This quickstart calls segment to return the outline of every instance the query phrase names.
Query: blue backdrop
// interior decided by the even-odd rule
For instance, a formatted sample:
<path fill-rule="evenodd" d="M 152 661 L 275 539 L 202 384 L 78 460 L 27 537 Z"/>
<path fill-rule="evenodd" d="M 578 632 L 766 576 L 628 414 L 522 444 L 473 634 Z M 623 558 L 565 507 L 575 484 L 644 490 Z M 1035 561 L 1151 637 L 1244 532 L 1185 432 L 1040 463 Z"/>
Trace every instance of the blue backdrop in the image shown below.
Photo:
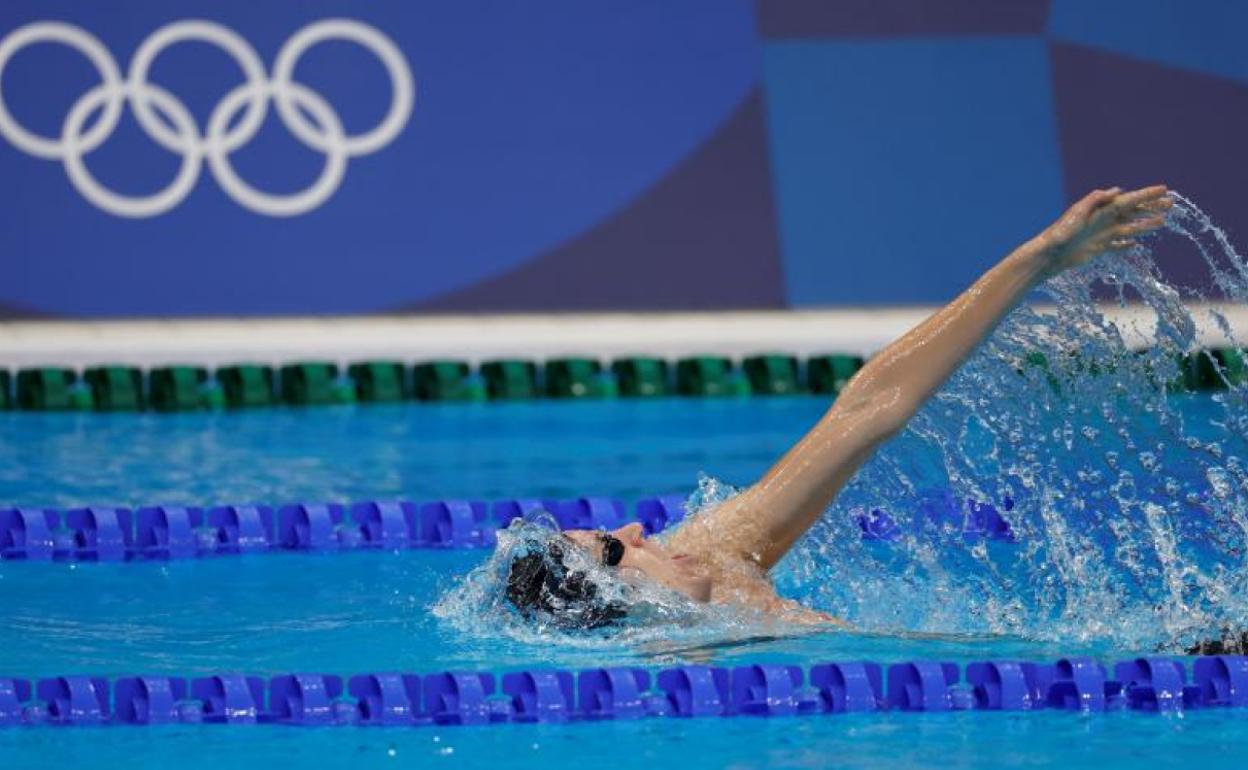
<path fill-rule="evenodd" d="M 1225 2 L 917 0 L 713 0 L 345 1 L 7 0 L 0 13 L 0 316 L 132 316 L 613 309 L 749 308 L 937 302 L 947 298 L 1090 186 L 1165 180 L 1195 196 L 1235 232 L 1248 173 L 1240 145 L 1248 132 L 1248 5 Z M 1177 265 L 1184 281 L 1203 277 Z"/>

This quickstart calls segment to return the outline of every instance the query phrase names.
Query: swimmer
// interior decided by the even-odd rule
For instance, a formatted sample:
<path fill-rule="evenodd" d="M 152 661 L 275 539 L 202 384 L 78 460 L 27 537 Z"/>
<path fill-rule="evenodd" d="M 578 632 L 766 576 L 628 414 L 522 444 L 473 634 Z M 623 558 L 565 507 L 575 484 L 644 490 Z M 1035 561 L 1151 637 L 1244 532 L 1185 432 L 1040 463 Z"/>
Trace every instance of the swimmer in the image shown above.
<path fill-rule="evenodd" d="M 604 567 L 626 570 L 696 600 L 741 606 L 791 622 L 844 625 L 844 621 L 778 596 L 767 574 L 822 515 L 848 481 L 885 441 L 896 435 L 1018 302 L 1043 281 L 1105 252 L 1123 252 L 1137 244 L 1137 239 L 1161 228 L 1172 202 L 1164 185 L 1125 192 L 1119 188 L 1093 191 L 1068 209 L 1055 223 L 1007 256 L 958 297 L 871 358 L 845 386 L 824 417 L 755 484 L 732 498 L 689 519 L 659 542 L 645 536 L 639 522 L 612 531 L 570 530 L 538 550 L 513 559 L 508 570 L 507 599 L 525 615 L 544 611 L 559 624 L 583 629 L 609 625 L 626 616 L 629 607 L 605 600 L 583 570 L 570 569 L 565 560 L 567 548 L 580 548 Z"/>

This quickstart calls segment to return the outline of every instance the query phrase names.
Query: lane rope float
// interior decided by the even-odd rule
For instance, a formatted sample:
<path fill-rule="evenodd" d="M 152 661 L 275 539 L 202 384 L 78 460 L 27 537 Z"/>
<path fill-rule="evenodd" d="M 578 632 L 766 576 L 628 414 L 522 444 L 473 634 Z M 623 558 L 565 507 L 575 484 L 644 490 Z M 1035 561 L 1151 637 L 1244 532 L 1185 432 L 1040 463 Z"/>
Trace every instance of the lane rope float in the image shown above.
<path fill-rule="evenodd" d="M 344 678 L 336 675 L 297 673 L 264 678 L 236 673 L 190 678 L 162 676 L 62 676 L 39 679 L 0 678 L 0 726 L 134 725 L 184 723 L 391 726 L 468 725 L 661 718 L 818 716 L 842 713 L 1059 710 L 1099 714 L 1123 710 L 1176 713 L 1197 709 L 1248 708 L 1248 657 L 1219 656 L 1196 659 L 1190 680 L 1183 660 L 1165 657 L 1141 657 L 1106 666 L 1088 657 L 1069 657 L 1051 663 L 999 660 L 972 662 L 962 668 L 954 663 L 920 660 L 885 665 L 873 662 L 828 662 L 806 667 L 763 663 L 731 667 L 691 665 L 652 670 L 632 667 L 593 668 L 577 672 L 553 669 L 518 670 L 501 674 L 458 671 L 430 673 L 368 673 Z"/>

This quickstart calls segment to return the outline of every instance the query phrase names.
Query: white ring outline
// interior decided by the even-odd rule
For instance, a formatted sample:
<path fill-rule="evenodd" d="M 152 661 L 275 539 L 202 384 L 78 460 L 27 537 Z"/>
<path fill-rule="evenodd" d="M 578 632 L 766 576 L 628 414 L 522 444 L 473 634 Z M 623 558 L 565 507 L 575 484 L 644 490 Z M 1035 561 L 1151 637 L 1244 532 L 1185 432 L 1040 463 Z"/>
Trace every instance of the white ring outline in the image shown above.
<path fill-rule="evenodd" d="M 214 110 L 208 125 L 207 159 L 217 181 L 228 194 L 241 204 L 255 211 L 272 216 L 292 216 L 304 213 L 319 206 L 333 194 L 344 178 L 348 156 L 344 141 L 344 130 L 336 111 L 316 92 L 300 84 L 290 82 L 291 95 L 319 121 L 323 122 L 331 140 L 331 147 L 326 153 L 326 162 L 321 174 L 314 183 L 300 192 L 284 195 L 276 195 L 260 191 L 243 180 L 236 172 L 228 158 L 229 151 L 224 140 L 213 141 L 226 127 L 242 101 L 254 98 L 246 85 L 238 87 L 225 96 Z"/>
<path fill-rule="evenodd" d="M 266 82 L 263 64 L 250 43 L 224 25 L 201 19 L 186 19 L 160 27 L 142 42 L 132 58 L 126 81 L 107 48 L 89 32 L 65 22 L 45 21 L 23 25 L 0 40 L 0 82 L 9 59 L 28 44 L 56 41 L 81 53 L 94 65 L 102 81 L 78 98 L 67 113 L 59 139 L 41 136 L 24 128 L 8 111 L 0 86 L 0 133 L 18 148 L 36 157 L 61 160 L 71 184 L 91 203 L 115 216 L 152 217 L 176 207 L 194 188 L 205 160 L 224 192 L 242 206 L 269 216 L 294 216 L 321 206 L 341 185 L 349 157 L 371 154 L 385 146 L 405 127 L 414 106 L 415 85 L 406 60 L 394 41 L 375 28 L 352 19 L 332 18 L 311 23 L 288 38 L 276 57 L 273 77 Z M 378 57 L 390 77 L 392 102 L 386 115 L 374 128 L 357 135 L 347 135 L 339 115 L 321 94 L 291 79 L 298 61 L 306 51 L 320 42 L 338 38 L 359 44 Z M 84 157 L 107 140 L 120 120 L 121 107 L 128 100 L 140 125 L 159 146 L 184 158 L 176 178 L 162 190 L 149 196 L 123 196 L 101 185 L 88 170 Z M 237 174 L 228 156 L 252 139 L 262 126 L 271 98 L 286 126 L 297 139 L 326 155 L 325 166 L 315 182 L 301 191 L 285 195 L 268 194 L 248 184 Z M 167 48 L 185 40 L 214 44 L 232 57 L 241 69 L 246 82 L 228 92 L 214 108 L 203 135 L 188 108 L 169 91 L 147 80 L 153 61 Z M 99 119 L 85 134 L 81 132 L 89 117 L 103 107 Z M 233 129 L 229 124 L 237 111 L 247 109 Z M 173 129 L 157 114 L 158 110 L 173 123 Z"/>
<path fill-rule="evenodd" d="M 314 127 L 310 127 L 304 117 L 290 102 L 288 90 L 297 62 L 308 49 L 323 41 L 338 38 L 357 43 L 373 52 L 383 64 L 391 80 L 392 102 L 389 112 L 376 127 L 362 134 L 345 138 L 348 156 L 370 154 L 393 140 L 408 120 L 414 103 L 414 86 L 410 72 L 402 53 L 392 41 L 378 30 L 355 20 L 335 18 L 312 23 L 295 33 L 283 46 L 276 58 L 273 72 L 274 102 L 284 121 L 293 133 L 306 144 L 323 152 L 328 151 L 321 135 Z"/>
<path fill-rule="evenodd" d="M 167 125 L 154 114 L 146 97 L 146 89 L 152 85 L 146 78 L 155 59 L 167 48 L 181 42 L 196 41 L 214 44 L 234 59 L 244 74 L 247 84 L 254 88 L 254 96 L 241 122 L 223 138 L 230 152 L 236 149 L 252 139 L 259 130 L 267 113 L 266 91 L 261 87 L 266 83 L 265 68 L 259 56 L 251 45 L 231 29 L 212 21 L 196 19 L 189 19 L 170 24 L 157 30 L 142 42 L 131 60 L 127 78 L 131 106 L 139 123 L 157 143 L 171 152 L 180 153 L 190 151 L 190 147 L 179 146 L 180 136 L 170 134 Z M 198 129 L 194 136 L 196 148 L 204 150 Z"/>
<path fill-rule="evenodd" d="M 62 22 L 34 22 L 16 29 L 0 41 L 0 94 L 4 69 L 11 57 L 28 45 L 46 42 L 58 42 L 83 54 L 94 66 L 103 81 L 100 85 L 108 89 L 108 99 L 103 113 L 83 140 L 84 152 L 88 152 L 103 144 L 119 122 L 123 98 L 121 74 L 115 60 L 101 41 L 82 28 Z M 0 132 L 14 145 L 32 155 L 47 159 L 61 159 L 65 154 L 62 140 L 48 138 L 27 130 L 10 114 L 4 101 L 0 97 Z"/>
<path fill-rule="evenodd" d="M 103 86 L 96 86 L 76 102 L 65 119 L 61 140 L 65 146 L 63 161 L 65 170 L 72 184 L 91 202 L 102 209 L 121 216 L 136 218 L 155 216 L 174 208 L 189 194 L 198 179 L 202 162 L 202 154 L 198 149 L 184 153 L 179 173 L 171 184 L 159 192 L 145 197 L 124 196 L 105 187 L 97 181 L 87 168 L 84 159 L 85 152 L 80 151 L 76 134 L 89 114 L 97 108 L 96 104 L 110 97 Z M 181 102 L 162 88 L 149 85 L 150 94 L 180 130 L 192 136 L 196 136 L 197 130 L 193 116 Z"/>

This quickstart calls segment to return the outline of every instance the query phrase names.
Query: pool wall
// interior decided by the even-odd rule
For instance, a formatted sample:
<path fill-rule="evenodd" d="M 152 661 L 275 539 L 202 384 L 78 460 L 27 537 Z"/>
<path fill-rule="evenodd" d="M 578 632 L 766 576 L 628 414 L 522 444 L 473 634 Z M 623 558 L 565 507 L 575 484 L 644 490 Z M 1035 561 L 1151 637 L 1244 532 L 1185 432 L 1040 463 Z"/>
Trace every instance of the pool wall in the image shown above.
<path fill-rule="evenodd" d="M 0 316 L 29 318 L 247 316 L 386 313 L 729 310 L 916 305 L 943 301 L 1091 188 L 1165 182 L 1185 191 L 1232 231 L 1244 230 L 1242 138 L 1248 131 L 1243 5 L 1215 0 L 1172 2 L 1029 0 L 928 3 L 917 0 L 829 3 L 782 0 L 679 0 L 618 6 L 541 0 L 505 8 L 482 2 L 283 2 L 131 0 L 123 12 L 77 0 L 13 0 L 0 7 L 4 62 L 0 116 L 0 203 L 8 213 L 0 244 L 9 265 L 0 284 Z M 1162 266 L 1169 279 L 1186 286 L 1205 284 L 1210 273 L 1196 261 L 1171 258 Z M 224 99 L 239 82 L 262 83 L 276 99 Z M 298 110 L 315 100 L 319 117 L 343 128 L 332 138 Z M 106 121 L 86 126 L 93 99 L 107 102 Z M 179 117 L 173 128 L 152 117 L 156 101 Z M 224 145 L 211 141 L 209 128 L 229 134 Z"/>

